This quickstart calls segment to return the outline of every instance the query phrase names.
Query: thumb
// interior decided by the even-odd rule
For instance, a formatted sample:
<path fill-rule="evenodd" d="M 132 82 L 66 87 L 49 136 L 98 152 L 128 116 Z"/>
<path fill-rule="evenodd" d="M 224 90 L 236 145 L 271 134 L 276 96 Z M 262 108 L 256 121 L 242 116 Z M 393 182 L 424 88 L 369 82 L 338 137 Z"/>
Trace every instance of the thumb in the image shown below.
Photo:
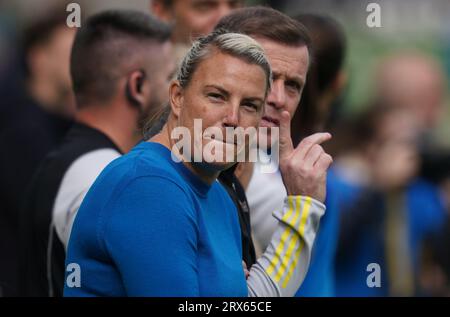
<path fill-rule="evenodd" d="M 280 160 L 283 160 L 293 152 L 293 145 L 291 135 L 291 118 L 289 112 L 285 111 L 284 110 L 281 114 L 280 126 L 279 137 L 279 152 Z"/>

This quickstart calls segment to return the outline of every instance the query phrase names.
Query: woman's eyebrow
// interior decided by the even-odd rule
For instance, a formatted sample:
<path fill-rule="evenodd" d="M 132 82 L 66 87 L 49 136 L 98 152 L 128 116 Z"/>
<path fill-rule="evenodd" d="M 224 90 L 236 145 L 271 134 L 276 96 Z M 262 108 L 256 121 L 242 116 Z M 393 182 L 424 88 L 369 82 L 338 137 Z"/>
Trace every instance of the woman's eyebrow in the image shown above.
<path fill-rule="evenodd" d="M 218 85 L 214 84 L 205 85 L 205 88 L 213 88 L 219 90 L 225 97 L 229 97 L 230 95 L 230 93 L 224 88 Z M 257 102 L 264 103 L 264 99 L 265 100 L 263 97 L 253 96 L 251 97 L 245 97 L 244 96 L 243 101 L 252 102 Z"/>
<path fill-rule="evenodd" d="M 229 96 L 230 94 L 226 89 L 220 86 L 212 84 L 208 84 L 210 85 L 205 85 L 205 88 L 214 88 L 218 90 L 223 94 L 226 96 Z"/>

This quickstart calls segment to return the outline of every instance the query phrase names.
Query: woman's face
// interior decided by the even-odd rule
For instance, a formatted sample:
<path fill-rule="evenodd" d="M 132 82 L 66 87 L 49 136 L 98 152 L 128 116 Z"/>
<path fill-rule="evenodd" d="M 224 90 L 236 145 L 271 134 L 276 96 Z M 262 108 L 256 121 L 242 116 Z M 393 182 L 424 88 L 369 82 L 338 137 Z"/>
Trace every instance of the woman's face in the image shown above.
<path fill-rule="evenodd" d="M 172 108 L 178 120 L 178 126 L 189 128 L 191 137 L 192 151 L 199 147 L 203 148 L 202 155 L 202 162 L 208 162 L 218 171 L 225 169 L 232 165 L 236 160 L 237 154 L 248 148 L 235 141 L 227 139 L 227 130 L 240 127 L 244 129 L 251 128 L 257 129 L 263 114 L 265 100 L 267 76 L 260 66 L 250 64 L 238 58 L 220 52 L 216 52 L 205 60 L 201 62 L 192 77 L 190 82 L 186 88 L 180 88 L 177 83 L 172 84 L 171 91 Z M 233 153 L 233 162 L 227 161 L 224 155 L 222 160 L 217 158 L 212 162 L 205 157 L 205 149 L 214 149 L 214 152 Z M 196 123 L 201 122 L 201 128 L 194 129 L 194 119 L 202 119 Z M 211 131 L 221 132 L 212 136 Z"/>

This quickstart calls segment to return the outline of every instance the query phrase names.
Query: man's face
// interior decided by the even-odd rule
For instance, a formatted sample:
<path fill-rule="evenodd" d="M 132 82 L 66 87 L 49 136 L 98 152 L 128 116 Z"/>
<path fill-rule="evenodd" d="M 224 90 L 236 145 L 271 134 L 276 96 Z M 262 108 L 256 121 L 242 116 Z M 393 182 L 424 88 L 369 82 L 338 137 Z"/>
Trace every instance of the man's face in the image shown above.
<path fill-rule="evenodd" d="M 248 64 L 244 60 L 218 52 L 201 63 L 194 74 L 188 87 L 182 89 L 179 97 L 180 111 L 178 117 L 178 126 L 187 127 L 191 134 L 191 143 L 197 145 L 194 138 L 194 119 L 202 119 L 202 135 L 199 139 L 204 150 L 207 145 L 219 148 L 222 153 L 233 151 L 235 160 L 237 154 L 245 147 L 239 146 L 234 142 L 226 142 L 226 127 L 234 128 L 241 127 L 245 129 L 252 127 L 256 129 L 260 123 L 264 106 L 266 87 L 266 75 L 260 66 Z M 213 161 L 210 165 L 214 170 L 219 171 L 230 167 L 234 162 Z M 214 127 L 221 131 L 222 138 L 216 136 L 213 138 L 204 130 Z M 206 159 L 203 154 L 203 161 Z"/>
<path fill-rule="evenodd" d="M 209 34 L 214 28 L 221 18 L 230 13 L 230 11 L 243 6 L 243 0 L 175 0 L 172 7 L 172 14 L 175 24 L 174 32 L 175 42 L 189 43 L 194 39 Z"/>
<path fill-rule="evenodd" d="M 271 91 L 267 97 L 264 115 L 261 121 L 260 127 L 280 127 L 281 112 L 285 110 L 288 111 L 292 118 L 298 106 L 306 79 L 309 62 L 308 50 L 306 46 L 298 46 L 296 47 L 284 45 L 267 39 L 256 37 L 257 41 L 261 44 L 265 51 L 271 65 L 273 74 L 273 82 Z M 271 144 L 270 133 L 270 129 L 267 129 L 268 133 L 267 144 Z"/>
<path fill-rule="evenodd" d="M 140 125 L 147 120 L 152 118 L 164 107 L 168 100 L 169 95 L 168 92 L 168 88 L 171 81 L 176 70 L 176 66 L 172 56 L 173 45 L 168 41 L 160 46 L 153 47 L 145 53 L 149 56 L 146 71 L 146 81 L 149 86 L 150 93 L 147 96 L 147 101 L 145 102 L 144 109 L 140 119 Z"/>

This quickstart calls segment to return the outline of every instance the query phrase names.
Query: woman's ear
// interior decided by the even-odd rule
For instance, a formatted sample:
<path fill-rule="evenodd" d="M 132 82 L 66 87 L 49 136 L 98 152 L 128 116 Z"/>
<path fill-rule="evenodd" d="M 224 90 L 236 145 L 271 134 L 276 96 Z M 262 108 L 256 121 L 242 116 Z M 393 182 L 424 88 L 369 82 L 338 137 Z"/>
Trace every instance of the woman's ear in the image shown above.
<path fill-rule="evenodd" d="M 169 99 L 170 105 L 172 112 L 178 120 L 184 103 L 184 93 L 183 89 L 180 85 L 179 81 L 175 80 L 171 82 L 169 90 Z"/>

